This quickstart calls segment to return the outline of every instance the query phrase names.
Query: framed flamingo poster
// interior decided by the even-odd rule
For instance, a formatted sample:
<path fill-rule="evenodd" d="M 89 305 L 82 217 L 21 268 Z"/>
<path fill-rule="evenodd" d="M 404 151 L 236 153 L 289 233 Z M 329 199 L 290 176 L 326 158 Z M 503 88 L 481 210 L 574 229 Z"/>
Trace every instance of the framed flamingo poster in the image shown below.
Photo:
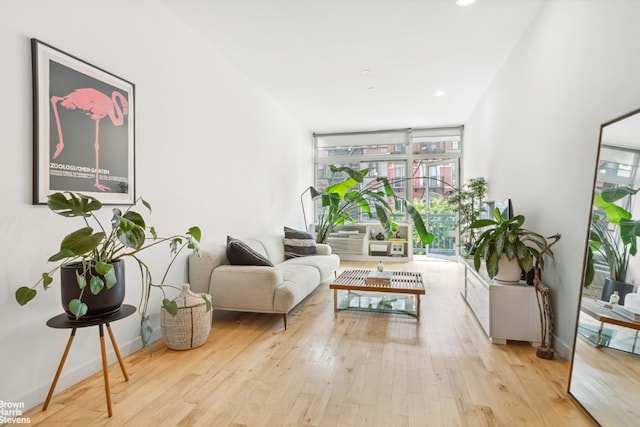
<path fill-rule="evenodd" d="M 70 191 L 93 196 L 105 204 L 133 204 L 135 200 L 134 150 L 135 146 L 134 105 L 134 84 L 59 50 L 36 39 L 31 39 L 32 50 L 34 113 L 34 179 L 33 204 L 47 204 L 47 196 L 55 192 Z"/>

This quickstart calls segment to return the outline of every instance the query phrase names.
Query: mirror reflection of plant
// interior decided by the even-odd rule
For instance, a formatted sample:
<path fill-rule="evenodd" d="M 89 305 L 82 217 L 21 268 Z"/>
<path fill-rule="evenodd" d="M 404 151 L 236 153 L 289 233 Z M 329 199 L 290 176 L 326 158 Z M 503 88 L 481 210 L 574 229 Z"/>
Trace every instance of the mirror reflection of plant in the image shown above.
<path fill-rule="evenodd" d="M 359 222 L 353 217 L 361 213 L 366 214 L 372 220 L 374 212 L 387 237 L 393 235 L 398 229 L 393 217 L 395 211 L 406 211 L 411 220 L 420 240 L 426 244 L 430 244 L 434 238 L 433 234 L 427 231 L 425 223 L 421 215 L 410 202 L 396 194 L 393 190 L 394 183 L 405 182 L 413 178 L 386 179 L 386 177 L 368 178 L 369 169 L 355 170 L 349 167 L 337 167 L 330 164 L 331 175 L 329 186 L 325 188 L 321 195 L 321 208 L 316 229 L 316 242 L 321 243 L 326 243 L 330 233 L 339 225 Z M 347 177 L 332 185 L 336 176 L 345 173 Z M 365 183 L 365 178 L 371 179 Z"/>
<path fill-rule="evenodd" d="M 640 189 L 634 189 L 628 186 L 622 186 L 604 190 L 594 195 L 594 207 L 604 213 L 604 217 L 596 211 L 592 212 L 591 225 L 584 281 L 584 287 L 588 287 L 593 281 L 595 275 L 594 258 L 595 253 L 601 254 L 608 266 L 611 279 L 622 282 L 626 282 L 626 276 L 630 258 L 637 254 L 637 238 L 640 234 L 640 222 L 632 218 L 631 212 L 621 206 L 613 203 L 629 196 L 635 195 Z M 614 225 L 615 229 L 610 229 L 609 225 Z"/>

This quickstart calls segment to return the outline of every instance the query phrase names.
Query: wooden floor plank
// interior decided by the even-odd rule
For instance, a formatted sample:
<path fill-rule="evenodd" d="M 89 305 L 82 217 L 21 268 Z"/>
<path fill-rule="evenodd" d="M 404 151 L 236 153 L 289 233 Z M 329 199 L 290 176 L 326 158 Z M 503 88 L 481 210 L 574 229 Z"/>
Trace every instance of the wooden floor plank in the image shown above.
<path fill-rule="evenodd" d="M 420 320 L 402 315 L 358 312 L 333 312 L 333 292 L 324 284 L 288 316 L 288 330 L 283 330 L 281 316 L 269 314 L 214 312 L 211 335 L 205 345 L 190 351 L 171 351 L 161 341 L 154 343 L 153 359 L 143 350 L 124 358 L 131 381 L 125 382 L 117 364 L 109 366 L 114 416 L 107 418 L 102 374 L 98 373 L 79 384 L 54 396 L 47 412 L 38 407 L 23 414 L 32 419 L 31 425 L 91 426 L 156 425 L 201 426 L 484 426 L 557 425 L 590 426 L 590 421 L 565 393 L 570 363 L 559 360 L 549 361 L 537 358 L 533 347 L 520 343 L 492 346 L 459 294 L 464 271 L 455 263 L 437 261 L 415 262 L 393 265 L 394 269 L 420 272 L 425 279 L 426 295 L 422 297 L 422 315 Z M 343 262 L 341 268 L 375 268 L 375 263 Z"/>

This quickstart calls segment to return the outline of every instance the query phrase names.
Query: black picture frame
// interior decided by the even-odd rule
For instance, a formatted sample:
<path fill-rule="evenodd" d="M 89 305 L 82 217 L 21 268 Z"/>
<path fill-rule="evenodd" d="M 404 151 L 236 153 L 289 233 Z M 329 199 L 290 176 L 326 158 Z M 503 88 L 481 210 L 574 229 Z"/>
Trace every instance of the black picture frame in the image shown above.
<path fill-rule="evenodd" d="M 80 193 L 94 197 L 104 204 L 133 204 L 135 200 L 135 85 L 128 81 L 62 51 L 34 38 L 31 42 L 33 77 L 33 170 L 33 204 L 46 204 L 48 196 L 53 193 L 66 191 Z"/>

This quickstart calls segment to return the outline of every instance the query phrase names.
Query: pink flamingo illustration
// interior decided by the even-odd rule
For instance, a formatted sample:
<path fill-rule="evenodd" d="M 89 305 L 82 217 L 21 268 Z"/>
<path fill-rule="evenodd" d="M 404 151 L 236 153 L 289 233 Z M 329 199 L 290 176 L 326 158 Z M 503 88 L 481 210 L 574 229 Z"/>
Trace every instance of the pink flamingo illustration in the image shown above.
<path fill-rule="evenodd" d="M 94 186 L 101 191 L 111 190 L 108 186 L 100 184 L 99 179 L 99 123 L 105 116 L 109 116 L 112 122 L 116 126 L 121 126 L 124 122 L 124 116 L 128 114 L 128 103 L 124 95 L 116 91 L 113 92 L 111 98 L 96 89 L 90 88 L 81 88 L 63 97 L 52 96 L 50 101 L 52 105 L 58 129 L 59 139 L 53 158 L 55 159 L 62 151 L 64 147 L 63 135 L 58 112 L 58 103 L 67 109 L 79 109 L 95 121 L 96 126 L 95 133 L 95 181 Z"/>

